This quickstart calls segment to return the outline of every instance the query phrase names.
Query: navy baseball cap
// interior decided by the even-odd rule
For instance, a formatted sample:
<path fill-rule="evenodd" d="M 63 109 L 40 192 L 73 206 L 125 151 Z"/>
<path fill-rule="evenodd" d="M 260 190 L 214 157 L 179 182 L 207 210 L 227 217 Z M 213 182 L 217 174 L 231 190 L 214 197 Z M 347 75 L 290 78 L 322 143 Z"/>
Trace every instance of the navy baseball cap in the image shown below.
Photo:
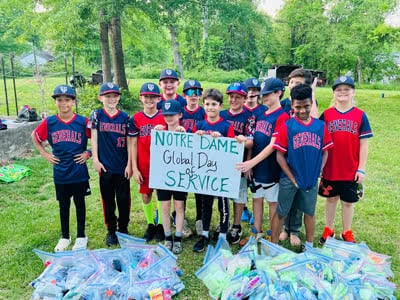
<path fill-rule="evenodd" d="M 149 82 L 142 84 L 140 91 L 140 95 L 151 95 L 160 96 L 160 90 L 158 85 L 154 83 L 150 82 Z"/>
<path fill-rule="evenodd" d="M 175 70 L 167 68 L 168 69 L 163 69 L 160 74 L 160 81 L 164 79 L 172 79 L 179 80 L 179 78 Z"/>
<path fill-rule="evenodd" d="M 180 103 L 176 100 L 171 99 L 163 101 L 161 110 L 162 110 L 163 115 L 174 115 L 178 114 L 182 112 L 182 107 Z"/>
<path fill-rule="evenodd" d="M 260 81 L 256 78 L 250 78 L 246 80 L 245 79 L 244 84 L 247 88 L 247 89 L 252 88 L 256 88 L 259 92 L 261 89 L 261 85 Z"/>
<path fill-rule="evenodd" d="M 265 95 L 275 92 L 280 91 L 285 91 L 285 86 L 283 81 L 277 78 L 272 78 L 272 77 L 265 80 L 262 85 L 261 93 L 260 93 L 262 96 Z"/>
<path fill-rule="evenodd" d="M 203 88 L 201 86 L 200 82 L 196 80 L 188 80 L 184 83 L 183 88 L 183 92 L 184 92 L 189 89 L 196 89 L 203 90 Z"/>
<path fill-rule="evenodd" d="M 340 77 L 336 79 L 332 87 L 332 90 L 335 90 L 338 85 L 344 84 L 349 86 L 353 88 L 354 90 L 355 86 L 354 81 L 351 77 L 347 76 L 340 76 Z"/>
<path fill-rule="evenodd" d="M 115 93 L 120 95 L 121 93 L 118 86 L 115 84 L 111 82 L 104 82 L 100 87 L 99 91 L 99 95 L 101 96 L 112 93 Z"/>
<path fill-rule="evenodd" d="M 54 99 L 59 96 L 67 96 L 73 98 L 71 99 L 76 99 L 76 95 L 75 90 L 74 88 L 68 85 L 58 85 L 54 90 L 52 97 Z"/>
<path fill-rule="evenodd" d="M 247 96 L 248 91 L 246 86 L 243 83 L 239 82 L 233 82 L 227 87 L 226 94 L 228 94 L 228 95 L 232 93 L 241 94 L 239 95 Z"/>

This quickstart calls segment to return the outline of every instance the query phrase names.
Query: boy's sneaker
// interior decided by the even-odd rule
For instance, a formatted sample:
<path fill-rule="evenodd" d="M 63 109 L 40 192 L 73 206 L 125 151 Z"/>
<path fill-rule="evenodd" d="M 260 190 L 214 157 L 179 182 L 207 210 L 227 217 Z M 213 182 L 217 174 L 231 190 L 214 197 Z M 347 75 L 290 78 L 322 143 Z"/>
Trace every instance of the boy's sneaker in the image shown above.
<path fill-rule="evenodd" d="M 249 221 L 249 225 L 254 225 L 254 214 L 251 214 L 251 217 Z"/>
<path fill-rule="evenodd" d="M 356 242 L 353 234 L 352 230 L 347 230 L 349 231 L 343 232 L 341 233 L 341 237 L 344 241 L 354 243 Z"/>
<path fill-rule="evenodd" d="M 173 241 L 169 240 L 165 240 L 164 242 L 164 246 L 169 250 L 172 251 L 173 247 Z"/>
<path fill-rule="evenodd" d="M 71 242 L 71 239 L 61 238 L 57 244 L 54 249 L 55 252 L 61 252 L 66 250 L 69 246 Z"/>
<path fill-rule="evenodd" d="M 157 242 L 161 242 L 165 240 L 165 236 L 164 229 L 162 225 L 163 224 L 160 224 L 156 225 L 156 227 L 155 238 Z"/>
<path fill-rule="evenodd" d="M 108 232 L 106 236 L 106 245 L 110 247 L 111 246 L 117 246 L 119 244 L 118 239 L 115 233 L 116 232 Z"/>
<path fill-rule="evenodd" d="M 220 230 L 220 226 L 218 226 L 214 232 L 213 235 L 213 239 L 214 241 L 218 241 Z"/>
<path fill-rule="evenodd" d="M 174 254 L 178 254 L 182 253 L 183 248 L 182 247 L 182 243 L 180 242 L 174 242 L 172 249 L 172 251 Z"/>
<path fill-rule="evenodd" d="M 187 220 L 185 219 L 184 219 L 182 232 L 182 236 L 185 238 L 186 238 L 190 237 L 193 233 L 188 224 Z"/>
<path fill-rule="evenodd" d="M 87 248 L 88 238 L 86 237 L 80 237 L 82 238 L 77 238 L 73 247 L 72 250 L 78 250 L 85 249 Z"/>
<path fill-rule="evenodd" d="M 321 245 L 325 244 L 325 243 L 328 238 L 329 237 L 334 238 L 335 236 L 334 230 L 328 227 L 324 227 L 324 230 L 321 237 L 319 241 L 320 246 Z"/>
<path fill-rule="evenodd" d="M 147 242 L 151 241 L 154 237 L 156 233 L 156 226 L 153 224 L 148 224 L 148 225 L 143 237 L 146 241 Z"/>
<path fill-rule="evenodd" d="M 209 238 L 206 237 L 202 235 L 200 238 L 193 247 L 192 251 L 193 250 L 195 252 L 203 252 L 208 245 L 209 243 Z"/>
<path fill-rule="evenodd" d="M 244 222 L 249 222 L 250 220 L 250 214 L 248 209 L 244 209 L 241 216 L 241 221 Z"/>
<path fill-rule="evenodd" d="M 196 232 L 198 236 L 201 236 L 202 234 L 203 229 L 203 225 L 202 220 L 197 220 L 195 223 Z"/>
<path fill-rule="evenodd" d="M 242 232 L 241 228 L 236 228 L 232 227 L 229 231 L 227 235 L 227 239 L 229 243 L 234 244 L 235 244 L 239 243 Z"/>

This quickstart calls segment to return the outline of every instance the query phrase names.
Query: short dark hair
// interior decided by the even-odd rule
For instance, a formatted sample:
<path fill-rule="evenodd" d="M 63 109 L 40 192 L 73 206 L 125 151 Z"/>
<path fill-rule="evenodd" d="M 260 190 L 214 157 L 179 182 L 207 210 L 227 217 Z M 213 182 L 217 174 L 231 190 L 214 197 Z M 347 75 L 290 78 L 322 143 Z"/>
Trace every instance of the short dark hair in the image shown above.
<path fill-rule="evenodd" d="M 202 96 L 203 96 L 203 103 L 206 98 L 211 98 L 211 99 L 216 101 L 221 104 L 223 104 L 223 95 L 219 90 L 214 88 L 212 88 L 205 90 L 205 91 Z"/>
<path fill-rule="evenodd" d="M 302 68 L 298 68 L 294 70 L 289 74 L 288 78 L 289 80 L 294 77 L 300 77 L 305 78 L 306 76 L 306 70 Z"/>
<path fill-rule="evenodd" d="M 309 99 L 312 100 L 312 88 L 307 84 L 300 84 L 291 89 L 290 95 L 293 102 L 293 100 L 300 100 L 298 101 L 307 100 Z"/>

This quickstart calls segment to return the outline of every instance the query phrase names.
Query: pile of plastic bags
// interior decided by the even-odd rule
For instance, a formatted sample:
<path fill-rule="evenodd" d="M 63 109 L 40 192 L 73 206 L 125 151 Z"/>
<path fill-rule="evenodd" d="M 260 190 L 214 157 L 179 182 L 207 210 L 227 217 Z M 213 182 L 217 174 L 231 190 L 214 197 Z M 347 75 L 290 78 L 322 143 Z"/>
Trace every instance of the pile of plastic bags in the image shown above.
<path fill-rule="evenodd" d="M 109 300 L 124 299 L 169 299 L 183 290 L 184 286 L 180 278 L 182 273 L 177 265 L 176 258 L 168 249 L 161 245 L 151 245 L 145 244 L 145 240 L 132 237 L 128 235 L 117 233 L 121 249 L 108 250 L 100 249 L 91 251 L 85 250 L 50 253 L 35 249 L 34 251 L 42 260 L 46 268 L 40 276 L 30 283 L 34 290 L 31 300 L 44 299 L 71 299 L 100 300 L 105 299 Z"/>
<path fill-rule="evenodd" d="M 390 257 L 371 251 L 365 243 L 357 244 L 344 242 L 329 238 L 323 248 L 315 248 L 299 254 L 262 239 L 259 244 L 253 237 L 237 255 L 233 255 L 229 246 L 225 240 L 220 239 L 214 248 L 209 246 L 202 266 L 195 274 L 207 286 L 211 298 L 224 300 L 245 299 L 255 300 L 262 299 L 379 299 L 394 299 L 395 284 L 387 279 L 394 276 L 391 267 Z"/>
<path fill-rule="evenodd" d="M 28 176 L 31 174 L 31 170 L 28 168 L 24 166 L 17 164 L 11 164 L 9 165 L 0 167 L 0 182 L 11 183 L 11 182 L 20 181 L 23 177 Z"/>

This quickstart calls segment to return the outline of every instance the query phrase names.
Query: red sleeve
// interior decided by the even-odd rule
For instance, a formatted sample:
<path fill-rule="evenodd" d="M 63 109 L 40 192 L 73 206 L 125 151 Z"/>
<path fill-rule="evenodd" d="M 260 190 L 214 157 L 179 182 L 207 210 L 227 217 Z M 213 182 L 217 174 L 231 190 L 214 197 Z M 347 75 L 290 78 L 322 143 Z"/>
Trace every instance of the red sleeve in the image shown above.
<path fill-rule="evenodd" d="M 285 153 L 287 152 L 288 146 L 288 136 L 286 123 L 283 123 L 280 127 L 277 135 L 276 136 L 276 140 L 274 144 L 273 148 L 280 152 Z"/>
<path fill-rule="evenodd" d="M 40 143 L 44 142 L 48 137 L 48 132 L 47 119 L 44 119 L 34 131 L 35 136 L 36 140 Z"/>
<path fill-rule="evenodd" d="M 86 126 L 85 130 L 86 136 L 87 138 L 91 138 L 91 130 L 88 125 L 89 120 L 87 117 L 85 121 Z"/>
<path fill-rule="evenodd" d="M 332 147 L 333 147 L 333 142 L 331 138 L 331 136 L 329 132 L 328 127 L 325 123 L 324 125 L 324 129 L 323 146 L 323 151 L 326 151 Z"/>
<path fill-rule="evenodd" d="M 232 125 L 230 125 L 228 129 L 227 136 L 227 137 L 234 138 L 235 138 L 235 136 L 234 129 Z"/>
<path fill-rule="evenodd" d="M 192 133 L 195 133 L 197 131 L 197 127 L 195 123 L 194 126 L 192 128 Z"/>
<path fill-rule="evenodd" d="M 288 114 L 286 113 L 282 113 L 278 118 L 275 125 L 274 131 L 272 135 L 272 136 L 276 137 L 277 136 L 281 126 L 290 118 Z"/>

